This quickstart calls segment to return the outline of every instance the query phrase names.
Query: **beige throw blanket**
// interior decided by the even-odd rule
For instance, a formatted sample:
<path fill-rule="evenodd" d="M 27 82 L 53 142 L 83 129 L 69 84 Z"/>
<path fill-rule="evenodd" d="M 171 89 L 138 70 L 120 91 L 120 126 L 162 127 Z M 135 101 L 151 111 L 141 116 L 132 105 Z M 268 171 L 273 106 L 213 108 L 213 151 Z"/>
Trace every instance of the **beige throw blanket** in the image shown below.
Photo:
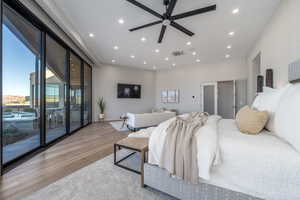
<path fill-rule="evenodd" d="M 185 119 L 178 117 L 171 123 L 167 129 L 167 133 L 165 142 L 163 148 L 161 159 L 159 165 L 162 168 L 166 169 L 170 174 L 187 181 L 196 184 L 198 183 L 198 176 L 197 153 L 197 147 L 196 142 L 195 135 L 200 128 L 205 124 L 208 118 L 208 113 L 192 113 Z"/>

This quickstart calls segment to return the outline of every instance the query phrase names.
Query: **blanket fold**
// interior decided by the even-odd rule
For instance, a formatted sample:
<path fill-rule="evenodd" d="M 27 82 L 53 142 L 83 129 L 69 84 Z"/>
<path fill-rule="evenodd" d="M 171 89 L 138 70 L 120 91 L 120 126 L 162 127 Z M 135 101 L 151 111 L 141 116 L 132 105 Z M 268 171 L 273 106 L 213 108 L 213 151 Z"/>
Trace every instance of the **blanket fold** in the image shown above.
<path fill-rule="evenodd" d="M 194 184 L 198 184 L 198 175 L 197 152 L 197 141 L 195 136 L 199 129 L 205 124 L 207 120 L 209 115 L 206 113 L 192 113 L 186 118 L 177 117 L 168 127 L 166 131 L 167 132 L 159 165 L 162 168 L 166 169 L 170 174 Z"/>

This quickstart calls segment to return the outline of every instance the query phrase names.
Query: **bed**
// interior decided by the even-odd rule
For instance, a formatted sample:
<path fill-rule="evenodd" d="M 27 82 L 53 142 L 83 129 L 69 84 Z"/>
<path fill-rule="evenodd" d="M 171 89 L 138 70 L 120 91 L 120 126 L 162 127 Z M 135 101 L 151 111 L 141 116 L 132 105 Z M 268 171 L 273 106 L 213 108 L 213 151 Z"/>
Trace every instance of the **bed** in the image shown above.
<path fill-rule="evenodd" d="M 219 197 L 227 197 L 231 199 L 300 199 L 300 154 L 289 144 L 283 141 L 269 132 L 265 131 L 258 135 L 246 135 L 239 132 L 234 120 L 226 119 L 222 119 L 218 122 L 219 140 L 219 145 L 222 157 L 222 164 L 212 168 L 209 180 L 199 179 L 202 184 L 196 185 L 190 184 L 169 176 L 166 171 L 158 167 L 156 161 L 160 158 L 152 158 L 151 162 L 145 165 L 145 184 L 174 196 L 184 199 L 213 199 Z M 149 157 L 157 157 L 157 154 L 150 150 Z"/>
<path fill-rule="evenodd" d="M 269 111 L 271 116 L 267 126 L 270 131 L 264 130 L 258 135 L 247 135 L 240 132 L 236 124 L 235 120 L 222 119 L 217 116 L 211 116 L 208 125 L 201 128 L 196 140 L 201 142 L 197 144 L 198 150 L 199 184 L 191 184 L 175 177 L 171 177 L 164 169 L 158 167 L 164 139 L 164 129 L 172 119 L 159 125 L 158 127 L 143 131 L 138 135 L 141 137 L 150 137 L 149 146 L 149 162 L 145 164 L 145 175 L 144 179 L 146 185 L 181 199 L 191 200 L 214 199 L 246 199 L 250 200 L 259 199 L 291 200 L 296 199 L 300 199 L 300 133 L 299 115 L 300 111 L 300 84 L 293 86 L 289 86 L 288 89 L 282 89 L 280 94 L 283 98 L 277 98 L 279 93 L 277 92 L 271 95 L 266 95 L 273 103 L 268 103 L 261 97 L 260 101 L 268 106 L 260 108 Z M 280 102 L 280 105 L 274 105 L 276 101 Z"/>

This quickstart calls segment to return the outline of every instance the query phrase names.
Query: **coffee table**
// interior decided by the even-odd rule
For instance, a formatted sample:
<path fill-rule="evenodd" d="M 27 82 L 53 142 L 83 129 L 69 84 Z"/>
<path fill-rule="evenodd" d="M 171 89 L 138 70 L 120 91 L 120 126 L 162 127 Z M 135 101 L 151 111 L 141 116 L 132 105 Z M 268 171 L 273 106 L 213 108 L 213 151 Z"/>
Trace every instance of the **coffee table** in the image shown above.
<path fill-rule="evenodd" d="M 144 187 L 144 164 L 146 161 L 146 154 L 148 151 L 148 138 L 132 138 L 128 137 L 126 138 L 121 140 L 114 144 L 114 165 L 141 175 L 141 186 Z M 131 156 L 135 154 L 137 152 L 139 152 L 141 154 L 141 158 L 140 171 L 135 170 L 121 164 L 119 163 L 127 159 Z M 124 157 L 119 160 L 116 159 L 117 150 L 123 149 L 121 148 L 128 149 L 133 151 L 135 151 Z"/>

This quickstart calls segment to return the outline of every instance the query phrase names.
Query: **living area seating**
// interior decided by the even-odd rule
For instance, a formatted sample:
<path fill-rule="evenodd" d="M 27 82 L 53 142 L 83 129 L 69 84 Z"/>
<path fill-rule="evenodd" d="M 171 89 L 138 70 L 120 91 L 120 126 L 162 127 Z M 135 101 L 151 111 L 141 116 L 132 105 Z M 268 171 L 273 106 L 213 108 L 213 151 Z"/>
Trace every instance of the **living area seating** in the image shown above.
<path fill-rule="evenodd" d="M 145 113 L 141 114 L 127 113 L 127 116 L 128 118 L 126 123 L 128 128 L 134 130 L 134 131 L 140 128 L 155 126 L 161 123 L 162 122 L 167 120 L 176 116 L 176 112 L 166 111 L 162 112 Z"/>

